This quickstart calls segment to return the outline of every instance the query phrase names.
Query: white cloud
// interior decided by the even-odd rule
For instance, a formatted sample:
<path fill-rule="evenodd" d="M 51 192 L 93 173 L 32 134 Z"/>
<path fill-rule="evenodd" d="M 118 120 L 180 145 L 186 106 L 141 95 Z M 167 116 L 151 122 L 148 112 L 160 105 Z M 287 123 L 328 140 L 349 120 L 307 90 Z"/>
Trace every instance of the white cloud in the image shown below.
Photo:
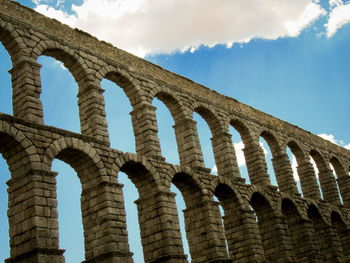
<path fill-rule="evenodd" d="M 293 176 L 296 182 L 299 181 L 300 181 L 300 180 L 297 170 L 297 161 L 294 155 L 292 155 L 292 163 L 291 165 L 293 173 Z"/>
<path fill-rule="evenodd" d="M 244 145 L 242 141 L 241 141 L 237 143 L 234 143 L 234 146 L 236 154 L 237 162 L 239 167 L 245 166 L 246 165 L 245 158 L 243 150 L 244 149 Z"/>
<path fill-rule="evenodd" d="M 318 134 L 318 136 L 333 143 L 338 145 L 338 144 L 334 136 L 335 135 L 329 134 Z"/>
<path fill-rule="evenodd" d="M 325 12 L 316 0 L 241 0 L 237 1 L 227 0 L 216 1 L 208 0 L 103 0 L 85 0 L 81 6 L 72 5 L 72 9 L 76 14 L 76 16 L 66 14 L 62 11 L 49 7 L 47 2 L 37 1 L 36 11 L 57 19 L 72 26 L 86 31 L 106 41 L 112 42 L 116 46 L 141 56 L 154 53 L 170 53 L 176 51 L 189 51 L 193 52 L 201 45 L 212 47 L 217 44 L 224 44 L 229 47 L 234 43 L 244 43 L 249 41 L 253 38 L 274 39 L 287 36 L 294 37 L 299 35 L 301 31 Z"/>
<path fill-rule="evenodd" d="M 261 142 L 259 142 L 259 144 L 263 151 L 265 156 L 269 153 L 268 152 L 266 148 L 265 148 L 263 143 Z"/>
<path fill-rule="evenodd" d="M 310 161 L 313 166 L 314 170 L 316 174 L 317 179 L 319 175 L 319 171 L 315 161 L 314 160 L 310 155 Z"/>
<path fill-rule="evenodd" d="M 337 31 L 339 29 L 343 26 L 348 23 L 350 23 L 350 3 L 344 4 L 342 0 L 331 0 L 329 1 L 331 8 L 331 10 L 329 16 L 328 22 L 325 26 L 327 30 L 327 37 L 332 37 Z"/>
<path fill-rule="evenodd" d="M 336 139 L 334 135 L 330 134 L 319 134 L 317 135 L 324 139 L 329 141 L 337 145 L 350 150 L 350 143 L 346 143 L 342 140 L 340 140 Z"/>
<path fill-rule="evenodd" d="M 67 14 L 60 10 L 58 10 L 52 7 L 45 4 L 39 4 L 35 9 L 36 11 L 45 15 L 51 18 L 53 18 L 59 21 L 72 27 L 76 27 L 75 26 L 77 23 L 77 18 L 74 16 Z"/>

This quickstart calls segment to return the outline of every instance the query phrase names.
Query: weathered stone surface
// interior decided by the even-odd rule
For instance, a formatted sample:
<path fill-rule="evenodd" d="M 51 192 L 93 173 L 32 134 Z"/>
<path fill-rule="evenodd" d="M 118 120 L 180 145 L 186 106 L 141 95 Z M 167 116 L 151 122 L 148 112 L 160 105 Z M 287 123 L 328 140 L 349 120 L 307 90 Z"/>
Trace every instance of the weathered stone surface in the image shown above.
<path fill-rule="evenodd" d="M 186 233 L 193 262 L 350 262 L 350 209 L 350 152 L 306 131 L 250 107 L 118 49 L 87 34 L 45 17 L 12 1 L 0 0 L 0 40 L 12 58 L 13 117 L 0 113 L 0 152 L 7 161 L 11 175 L 8 185 L 9 203 L 8 216 L 9 220 L 10 256 L 7 263 L 64 263 L 64 251 L 59 246 L 59 230 L 57 215 L 56 173 L 51 171 L 51 162 L 57 158 L 71 165 L 77 172 L 82 188 L 81 204 L 85 243 L 85 261 L 90 263 L 133 262 L 128 242 L 122 185 L 118 183 L 118 171 L 125 172 L 138 189 L 139 198 L 136 202 L 139 214 L 139 221 L 145 262 L 188 263 L 183 249 L 174 194 L 170 190 L 171 183 L 180 189 L 186 204 L 185 214 Z M 78 134 L 44 125 L 40 97 L 41 89 L 40 66 L 36 61 L 42 53 L 62 61 L 79 85 L 78 102 L 82 134 Z M 109 147 L 104 98 L 100 83 L 104 77 L 120 85 L 134 107 L 129 120 L 133 123 L 137 154 L 123 152 Z M 179 150 L 180 166 L 165 162 L 160 150 L 157 121 L 152 101 L 155 97 L 164 102 L 175 120 L 174 130 Z M 199 113 L 207 122 L 213 134 L 212 144 L 219 175 L 214 177 L 204 165 L 195 122 L 192 118 L 194 112 Z M 246 184 L 240 176 L 234 149 L 228 129 L 231 124 L 240 134 L 245 146 L 244 153 L 252 185 Z M 259 137 L 265 138 L 271 148 L 278 187 L 271 186 L 264 154 L 259 145 Z M 302 195 L 298 193 L 286 151 L 288 146 L 298 161 L 298 173 L 301 181 Z M 319 170 L 320 190 L 309 156 L 315 160 Z M 225 217 L 221 217 L 219 205 L 224 209 Z M 333 175 L 330 164 L 335 168 L 337 179 Z M 220 202 L 214 201 L 215 195 Z"/>

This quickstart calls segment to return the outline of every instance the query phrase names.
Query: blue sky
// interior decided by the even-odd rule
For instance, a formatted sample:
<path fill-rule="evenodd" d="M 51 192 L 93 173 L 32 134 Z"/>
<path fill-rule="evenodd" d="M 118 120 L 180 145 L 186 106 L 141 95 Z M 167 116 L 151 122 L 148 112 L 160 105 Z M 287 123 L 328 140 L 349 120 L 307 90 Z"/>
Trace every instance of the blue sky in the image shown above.
<path fill-rule="evenodd" d="M 350 86 L 350 2 L 335 0 L 328 1 L 294 0 L 233 1 L 223 0 L 213 8 L 209 0 L 178 1 L 136 0 L 83 0 L 76 1 L 38 0 L 34 1 L 22 0 L 22 4 L 67 23 L 74 27 L 78 27 L 163 67 L 274 116 L 329 139 L 344 147 L 350 147 L 350 112 L 349 108 Z M 77 103 L 77 86 L 68 70 L 52 58 L 40 57 L 42 84 L 42 95 L 45 123 L 80 133 Z M 83 248 L 79 198 L 80 194 L 79 180 L 72 169 L 62 162 L 55 161 L 52 169 L 57 171 L 60 233 L 60 247 L 66 249 L 66 263 L 83 261 Z M 101 84 L 105 90 L 106 110 L 112 147 L 124 151 L 135 152 L 130 115 L 131 107 L 121 88 L 109 81 L 103 80 Z M 154 100 L 153 105 L 157 106 L 157 116 L 162 152 L 168 162 L 179 163 L 171 115 L 162 102 Z M 137 191 L 125 175 L 120 175 L 120 181 L 125 184 L 124 190 L 127 208 L 129 237 L 136 263 L 143 262 L 137 224 L 137 212 L 133 202 L 137 197 Z M 6 210 L 7 204 L 6 182 L 10 177 L 5 161 L 0 157 L 0 245 L 0 261 L 9 256 Z M 0 50 L 0 77 L 2 84 L 0 91 L 0 111 L 12 115 L 10 77 L 7 72 L 11 67 L 9 56 L 1 45 Z M 195 115 L 206 166 L 214 168 L 209 129 L 203 119 Z M 236 149 L 241 141 L 235 129 L 230 129 Z M 184 206 L 179 192 L 177 198 L 180 217 Z M 246 178 L 245 168 L 242 164 L 241 175 Z M 267 145 L 266 160 L 271 159 Z M 273 172 L 269 164 L 269 171 L 273 178 Z"/>

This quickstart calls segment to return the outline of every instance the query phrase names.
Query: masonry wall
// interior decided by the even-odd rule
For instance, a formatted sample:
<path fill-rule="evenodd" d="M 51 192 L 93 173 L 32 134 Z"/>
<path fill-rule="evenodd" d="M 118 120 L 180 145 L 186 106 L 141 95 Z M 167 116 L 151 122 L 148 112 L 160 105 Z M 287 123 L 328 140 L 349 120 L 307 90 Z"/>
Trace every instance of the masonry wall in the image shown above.
<path fill-rule="evenodd" d="M 186 205 L 184 212 L 186 231 L 192 262 L 350 262 L 349 212 L 350 204 L 350 152 L 306 131 L 259 111 L 118 49 L 87 34 L 47 18 L 12 1 L 0 0 L 0 40 L 10 55 L 13 67 L 10 72 L 12 78 L 13 116 L 0 113 L 0 152 L 7 162 L 12 177 L 8 183 L 9 203 L 8 212 L 10 231 L 10 258 L 5 261 L 11 263 L 18 262 L 25 263 L 64 262 L 64 248 L 59 248 L 59 230 L 57 216 L 56 173 L 50 169 L 53 159 L 59 159 L 71 165 L 77 173 L 82 187 L 81 205 L 85 244 L 85 262 L 134 262 L 128 243 L 122 185 L 118 183 L 118 171 L 125 172 L 138 189 L 139 195 L 137 202 L 139 221 L 145 262 L 188 262 L 182 243 L 174 194 L 169 190 L 172 183 L 181 191 Z M 78 101 L 81 129 L 81 135 L 44 125 L 41 98 L 40 64 L 36 60 L 41 55 L 51 56 L 63 62 L 79 86 Z M 121 87 L 132 105 L 131 120 L 135 134 L 136 154 L 126 153 L 110 147 L 105 114 L 103 91 L 100 84 L 105 77 Z M 155 111 L 152 101 L 155 97 L 161 100 L 169 109 L 175 122 L 174 128 L 179 152 L 180 166 L 165 162 L 160 150 Z M 218 171 L 218 176 L 210 174 L 210 169 L 205 168 L 193 115 L 198 112 L 206 121 L 211 129 L 213 150 Z M 245 146 L 244 152 L 251 184 L 246 184 L 240 174 L 228 126 L 234 127 L 240 134 Z M 260 136 L 266 140 L 271 150 L 278 187 L 271 186 L 264 154 L 259 145 Z M 288 146 L 297 160 L 302 192 L 301 197 L 294 180 L 290 162 L 286 152 Z M 317 183 L 316 175 L 309 157 L 316 161 L 321 189 Z M 219 204 L 224 208 L 225 216 L 221 219 Z M 336 171 L 335 178 L 330 163 Z"/>

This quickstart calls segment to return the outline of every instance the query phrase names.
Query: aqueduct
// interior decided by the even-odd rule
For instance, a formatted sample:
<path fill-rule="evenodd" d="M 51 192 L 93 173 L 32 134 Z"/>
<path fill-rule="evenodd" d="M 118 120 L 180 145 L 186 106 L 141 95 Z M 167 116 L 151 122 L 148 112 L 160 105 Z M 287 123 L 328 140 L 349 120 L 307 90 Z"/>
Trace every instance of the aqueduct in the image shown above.
<path fill-rule="evenodd" d="M 11 175 L 8 185 L 9 202 L 8 207 L 10 254 L 7 263 L 31 263 L 64 262 L 64 250 L 59 247 L 56 188 L 56 173 L 51 170 L 52 161 L 57 158 L 71 165 L 77 173 L 82 187 L 81 204 L 85 246 L 85 262 L 133 262 L 127 236 L 122 186 L 118 181 L 118 171 L 126 173 L 138 189 L 139 197 L 137 201 L 139 221 L 145 262 L 188 262 L 182 243 L 174 194 L 170 190 L 171 183 L 181 190 L 186 206 L 184 212 L 186 231 L 192 262 L 350 262 L 350 175 L 350 152 L 317 136 L 218 93 L 125 52 L 82 32 L 45 17 L 14 2 L 0 0 L 0 41 L 11 56 L 12 66 L 11 71 L 13 101 L 13 116 L 0 113 L 0 152 L 7 162 Z M 78 98 L 81 133 L 75 133 L 45 125 L 43 119 L 43 109 L 40 98 L 41 90 L 40 65 L 36 60 L 42 54 L 61 60 L 74 77 L 79 87 Z M 131 118 L 136 144 L 136 154 L 126 153 L 111 148 L 107 128 L 103 90 L 99 84 L 104 77 L 113 81 L 123 89 L 132 106 Z M 168 164 L 162 156 L 157 131 L 157 121 L 152 100 L 156 97 L 165 103 L 173 118 L 180 165 Z M 209 125 L 212 135 L 212 144 L 218 175 L 212 175 L 204 165 L 193 113 L 198 112 Z M 245 145 L 244 151 L 251 185 L 240 176 L 234 147 L 228 130 L 231 125 L 238 131 Z M 264 154 L 258 143 L 261 136 L 268 142 L 273 156 L 273 166 L 279 187 L 271 186 Z M 302 195 L 298 190 L 286 150 L 288 146 L 297 159 Z M 310 156 L 315 160 L 318 170 L 319 186 Z M 222 225 L 219 203 L 223 207 L 225 214 Z M 336 170 L 336 178 L 330 166 Z M 215 195 L 219 202 L 213 200 Z"/>

